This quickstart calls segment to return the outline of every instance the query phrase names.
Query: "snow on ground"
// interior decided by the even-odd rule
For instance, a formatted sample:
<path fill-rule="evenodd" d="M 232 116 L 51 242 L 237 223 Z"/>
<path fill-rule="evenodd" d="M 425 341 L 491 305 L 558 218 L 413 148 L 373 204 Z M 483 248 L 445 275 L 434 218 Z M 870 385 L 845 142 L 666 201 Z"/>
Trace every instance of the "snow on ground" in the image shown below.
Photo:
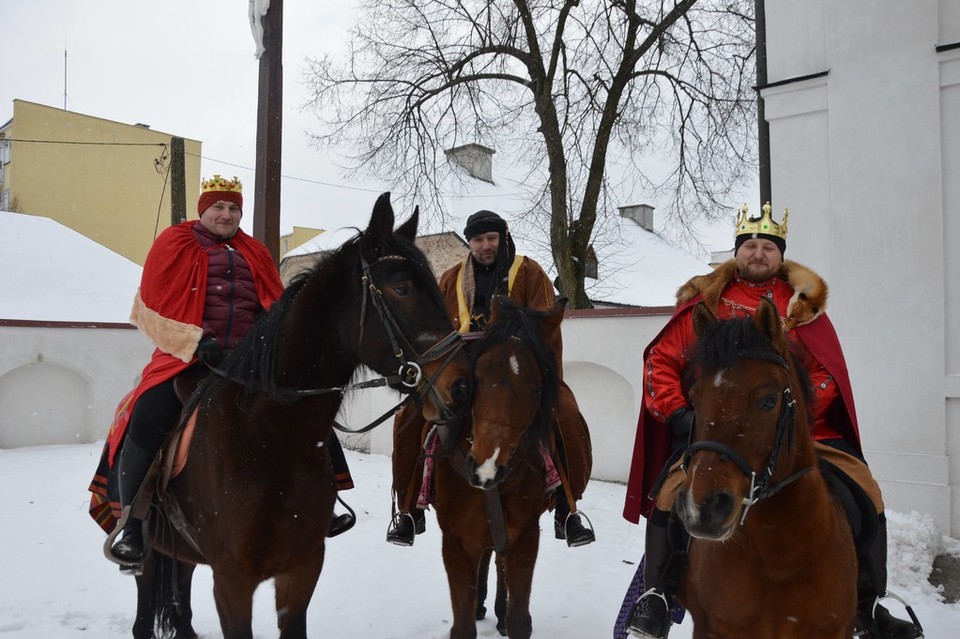
<path fill-rule="evenodd" d="M 109 639 L 129 637 L 135 609 L 135 583 L 102 556 L 103 533 L 87 515 L 87 487 L 99 458 L 101 444 L 0 449 L 0 501 L 6 511 L 0 537 L 0 639 Z M 327 561 L 308 615 L 312 638 L 445 639 L 449 633 L 451 614 L 445 577 L 440 556 L 440 534 L 432 513 L 428 514 L 428 529 L 412 548 L 400 548 L 383 541 L 389 515 L 390 458 L 347 451 L 357 488 L 344 494 L 360 518 L 354 530 L 328 542 Z M 625 489 L 622 485 L 593 481 L 582 503 L 598 531 L 598 543 L 572 550 L 544 533 L 536 569 L 531 606 L 535 638 L 609 638 L 626 588 L 634 572 L 643 545 L 643 528 L 626 523 L 620 516 Z M 930 639 L 948 639 L 960 628 L 960 604 L 945 604 L 927 580 L 934 556 L 945 551 L 960 557 L 960 541 L 943 537 L 930 517 L 889 512 L 891 589 L 912 603 Z M 222 637 L 212 598 L 211 571 L 201 566 L 194 577 L 194 627 L 204 639 Z M 277 636 L 271 584 L 264 584 L 257 592 L 254 607 L 254 635 L 259 639 Z M 493 619 L 479 622 L 479 636 L 484 639 L 499 637 Z M 672 629 L 671 639 L 690 638 L 690 620 Z M 552 522 L 544 516 L 541 527 L 552 532 Z"/>

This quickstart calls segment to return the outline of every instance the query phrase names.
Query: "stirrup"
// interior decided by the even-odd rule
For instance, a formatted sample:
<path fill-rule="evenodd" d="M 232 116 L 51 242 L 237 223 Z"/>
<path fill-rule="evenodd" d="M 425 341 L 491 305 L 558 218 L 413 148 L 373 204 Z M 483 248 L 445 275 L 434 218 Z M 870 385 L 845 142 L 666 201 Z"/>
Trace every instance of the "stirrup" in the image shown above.
<path fill-rule="evenodd" d="M 143 543 L 143 557 L 136 560 L 128 560 L 118 556 L 113 553 L 113 547 L 116 541 L 117 537 L 121 535 L 130 516 L 130 506 L 123 507 L 120 520 L 116 524 L 113 530 L 108 535 L 103 544 L 103 555 L 109 560 L 119 565 L 121 573 L 139 576 L 143 571 L 143 560 L 148 555 L 145 540 Z"/>
<path fill-rule="evenodd" d="M 596 541 L 596 537 L 592 523 L 588 516 L 582 511 L 568 512 L 564 521 L 562 529 L 562 537 L 560 536 L 559 523 L 555 521 L 555 530 L 557 538 L 564 539 L 569 547 L 577 547 L 587 545 Z M 568 533 L 569 523 L 574 516 L 579 520 L 585 520 L 587 525 L 583 525 L 583 521 L 580 521 L 584 533 L 578 538 L 571 539 Z"/>
<path fill-rule="evenodd" d="M 919 634 L 916 635 L 916 639 L 922 639 L 924 636 L 923 628 L 917 616 L 912 608 L 903 598 L 888 590 L 885 595 L 876 597 L 870 610 L 870 617 L 868 621 L 868 626 L 864 628 L 857 628 L 853 637 L 874 637 L 877 639 L 881 639 L 878 624 L 876 618 L 876 610 L 882 600 L 887 599 L 894 599 L 902 605 Z M 887 610 L 887 614 L 892 614 Z"/>
<path fill-rule="evenodd" d="M 352 529 L 356 523 L 356 513 L 338 494 L 337 500 L 348 512 L 338 515 L 334 514 L 327 532 L 327 538 L 332 538 L 337 536 Z"/>
<path fill-rule="evenodd" d="M 386 534 L 386 541 L 393 544 L 403 546 L 413 546 L 416 535 L 425 532 L 425 516 L 422 515 L 419 519 L 415 518 L 411 512 L 395 512 L 392 517 L 390 525 Z M 404 525 L 409 525 L 407 530 Z M 409 532 L 409 537 L 404 533 Z"/>
<path fill-rule="evenodd" d="M 665 592 L 654 587 L 649 589 L 638 597 L 632 609 L 627 622 L 627 630 L 633 637 L 637 637 L 641 639 L 667 639 L 672 623 L 670 603 Z M 655 597 L 663 601 L 665 611 L 660 634 L 651 634 L 638 628 L 633 625 L 634 619 L 643 612 L 640 608 L 642 602 L 649 597 Z"/>

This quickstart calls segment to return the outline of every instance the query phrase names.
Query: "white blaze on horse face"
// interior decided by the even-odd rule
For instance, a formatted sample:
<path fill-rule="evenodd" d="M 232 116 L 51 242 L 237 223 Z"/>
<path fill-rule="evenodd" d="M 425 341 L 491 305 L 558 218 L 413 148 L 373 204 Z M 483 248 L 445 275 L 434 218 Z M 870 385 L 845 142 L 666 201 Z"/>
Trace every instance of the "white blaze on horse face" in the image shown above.
<path fill-rule="evenodd" d="M 520 367 L 519 362 L 516 355 L 511 354 L 509 360 L 510 368 L 511 372 L 515 375 L 520 375 Z"/>
<path fill-rule="evenodd" d="M 484 482 L 488 482 L 493 481 L 496 476 L 497 470 L 496 461 L 500 453 L 500 449 L 498 446 L 494 451 L 492 456 L 479 465 L 476 471 L 477 478 Z"/>

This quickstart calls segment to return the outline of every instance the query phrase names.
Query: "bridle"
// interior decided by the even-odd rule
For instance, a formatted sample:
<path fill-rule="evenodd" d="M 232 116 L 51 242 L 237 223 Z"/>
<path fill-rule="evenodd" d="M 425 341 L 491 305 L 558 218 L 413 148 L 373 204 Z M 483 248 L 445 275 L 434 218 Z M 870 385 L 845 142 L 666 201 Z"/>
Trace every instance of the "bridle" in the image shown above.
<path fill-rule="evenodd" d="M 376 386 L 398 384 L 409 390 L 407 395 L 389 414 L 417 398 L 421 398 L 428 393 L 438 401 L 434 402 L 446 419 L 456 417 L 436 394 L 435 385 L 436 377 L 445 369 L 464 346 L 462 335 L 454 329 L 421 354 L 417 350 L 401 329 L 394 315 L 384 300 L 382 292 L 375 284 L 371 272 L 372 267 L 386 260 L 407 260 L 401 255 L 384 255 L 371 265 L 361 257 L 361 284 L 364 292 L 359 320 L 360 335 L 358 341 L 358 347 L 362 343 L 368 297 L 372 307 L 376 310 L 389 340 L 394 357 L 398 360 L 399 366 L 397 374 L 369 381 L 381 382 Z M 425 378 L 422 369 L 423 365 L 443 358 L 434 377 Z M 361 383 L 341 390 L 350 390 L 361 387 Z M 414 359 L 408 359 L 406 352 L 412 353 Z M 350 432 L 366 432 L 363 430 Z"/>
<path fill-rule="evenodd" d="M 359 323 L 360 331 L 358 346 L 362 343 L 368 301 L 377 312 L 391 345 L 392 352 L 399 364 L 397 373 L 347 385 L 318 388 L 278 388 L 275 392 L 280 396 L 294 398 L 333 393 L 339 393 L 386 386 L 401 386 L 406 397 L 375 421 L 361 429 L 353 430 L 334 422 L 334 428 L 349 433 L 365 433 L 392 416 L 396 410 L 429 393 L 436 399 L 435 403 L 446 419 L 455 417 L 451 410 L 441 401 L 434 387 L 436 377 L 445 369 L 464 346 L 461 334 L 454 330 L 420 354 L 403 332 L 371 275 L 371 268 L 385 260 L 407 260 L 402 255 L 385 255 L 370 265 L 361 256 L 361 286 L 363 293 Z M 434 377 L 425 377 L 422 369 L 423 365 L 442 359 Z M 223 369 L 208 365 L 211 371 L 226 379 L 247 386 L 252 384 L 231 377 Z M 407 357 L 407 353 L 412 354 L 412 359 Z"/>
<path fill-rule="evenodd" d="M 777 483 L 771 483 L 785 440 L 788 448 L 793 446 L 793 427 L 796 405 L 791 389 L 788 385 L 782 392 L 781 410 L 776 428 L 773 445 L 764 468 L 759 475 L 745 458 L 728 445 L 712 440 L 697 441 L 690 444 L 683 457 L 682 469 L 686 472 L 693 454 L 699 451 L 711 451 L 719 454 L 722 461 L 732 461 L 750 480 L 750 490 L 741 502 L 742 511 L 739 523 L 742 525 L 750 508 L 759 501 L 772 496 L 810 471 L 813 467 L 804 467 Z M 738 353 L 738 358 L 749 358 L 770 361 L 789 371 L 790 367 L 784 358 L 775 353 L 764 351 L 745 351 Z"/>

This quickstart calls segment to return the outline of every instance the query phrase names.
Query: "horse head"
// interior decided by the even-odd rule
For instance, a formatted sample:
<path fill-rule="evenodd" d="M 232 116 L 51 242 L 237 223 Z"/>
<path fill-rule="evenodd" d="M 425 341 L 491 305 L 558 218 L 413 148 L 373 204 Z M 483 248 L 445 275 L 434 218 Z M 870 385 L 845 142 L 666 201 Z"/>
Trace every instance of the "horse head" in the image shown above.
<path fill-rule="evenodd" d="M 558 377 L 554 355 L 547 346 L 555 340 L 563 316 L 566 300 L 560 300 L 545 312 L 514 306 L 506 297 L 497 296 L 492 300 L 490 324 L 484 336 L 476 345 L 472 353 L 473 389 L 472 412 L 472 442 L 465 464 L 468 481 L 474 486 L 488 490 L 495 487 L 504 480 L 529 446 L 537 446 L 539 441 L 546 442 L 549 435 L 557 393 Z"/>
<path fill-rule="evenodd" d="M 425 256 L 415 245 L 419 213 L 418 207 L 408 220 L 394 231 L 394 213 L 387 192 L 377 199 L 368 227 L 360 235 L 358 242 L 362 271 L 362 291 L 356 302 L 359 307 L 359 321 L 356 341 L 361 362 L 389 379 L 391 387 L 403 393 L 415 393 L 424 398 L 423 414 L 428 421 L 437 421 L 462 414 L 469 400 L 468 362 L 460 335 L 456 332 L 448 315 L 435 278 Z"/>
<path fill-rule="evenodd" d="M 717 321 L 702 302 L 694 309 L 693 322 L 698 339 L 694 355 L 690 363 L 696 379 L 687 394 L 697 416 L 684 460 L 686 477 L 678 492 L 676 509 L 688 532 L 696 538 L 722 541 L 730 538 L 745 518 L 750 507 L 760 499 L 773 494 L 809 469 L 794 474 L 788 458 L 793 455 L 797 422 L 807 427 L 804 396 L 794 397 L 793 391 L 802 389 L 801 376 L 791 356 L 789 344 L 776 307 L 764 298 L 753 318 Z"/>

